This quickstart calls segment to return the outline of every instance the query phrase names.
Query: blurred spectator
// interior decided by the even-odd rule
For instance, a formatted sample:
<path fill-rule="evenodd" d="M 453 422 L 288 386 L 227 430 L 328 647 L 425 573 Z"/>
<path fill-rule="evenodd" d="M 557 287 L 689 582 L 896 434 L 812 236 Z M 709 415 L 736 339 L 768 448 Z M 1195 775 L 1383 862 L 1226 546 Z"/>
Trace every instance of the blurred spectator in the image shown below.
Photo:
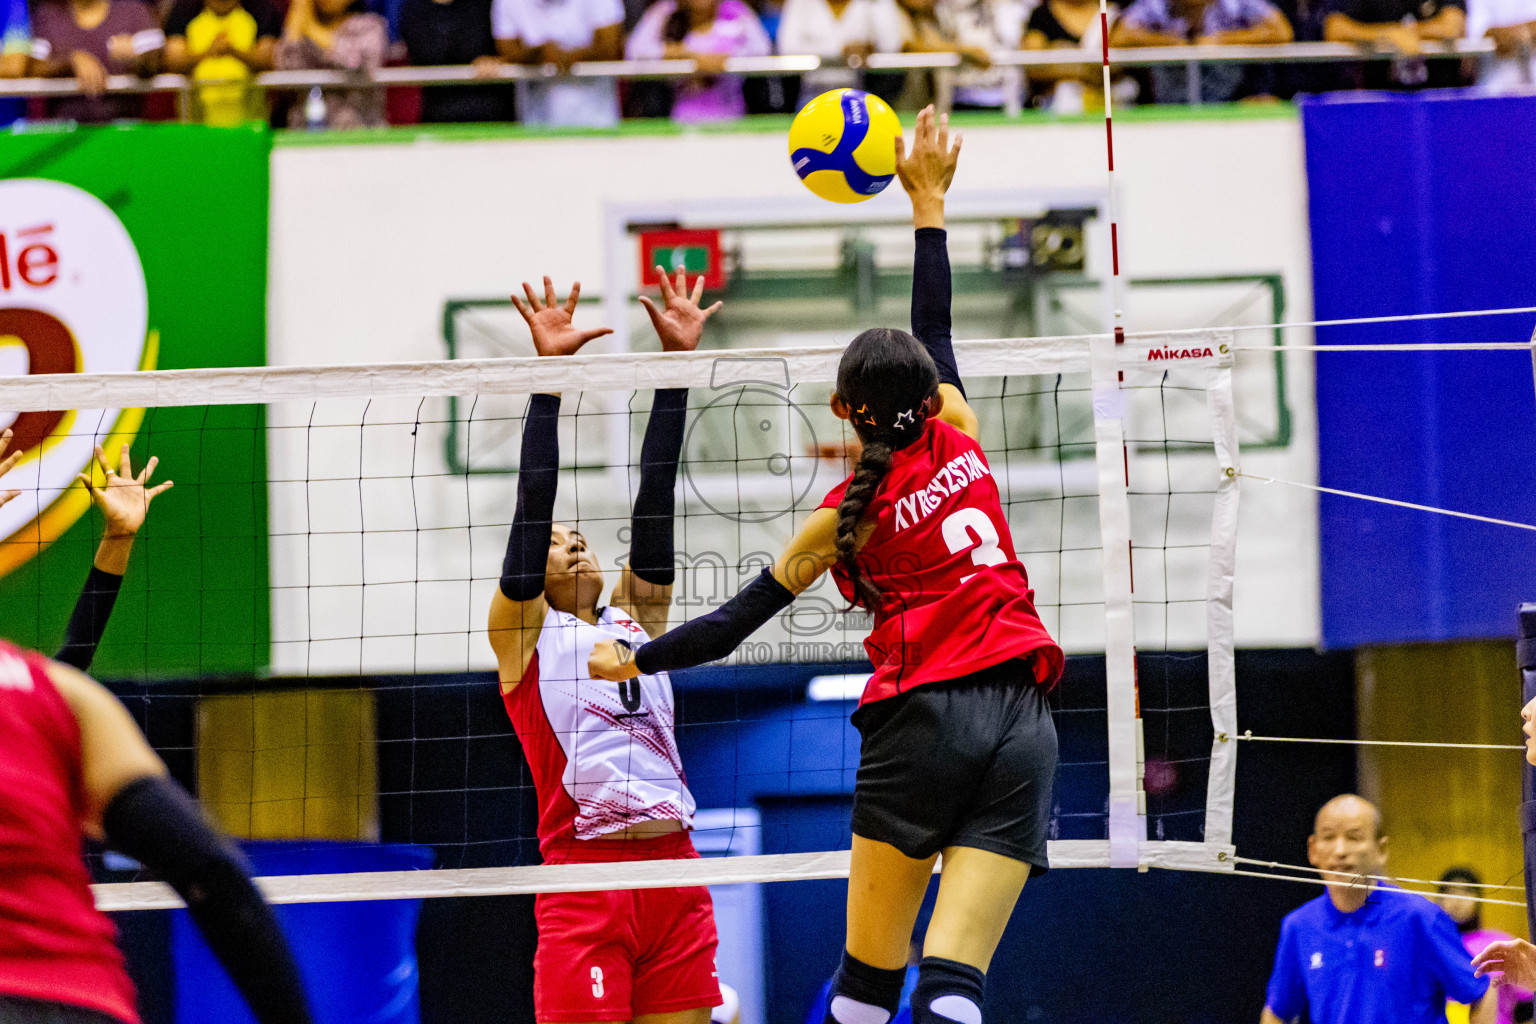
<path fill-rule="evenodd" d="M 1426 61 L 1420 56 L 1422 40 L 1450 41 L 1461 37 L 1466 27 L 1465 0 L 1330 0 L 1324 23 L 1324 38 L 1328 41 L 1386 46 L 1402 56 L 1390 63 L 1375 61 L 1344 70 L 1344 86 L 1371 89 L 1393 88 L 1446 87 L 1460 84 L 1460 62 L 1452 60 Z"/>
<path fill-rule="evenodd" d="M 622 59 L 624 10 L 621 0 L 492 0 L 492 25 L 498 48 L 506 60 L 554 66 L 564 71 L 578 61 L 609 61 Z M 612 79 L 518 82 L 518 108 L 523 123 L 558 126 L 609 127 L 619 122 L 618 84 Z"/>
<path fill-rule="evenodd" d="M 366 11 L 361 0 L 292 0 L 280 43 L 276 47 L 276 67 L 281 70 L 375 70 L 382 66 L 388 45 L 386 18 Z M 307 100 L 295 103 L 289 110 L 289 127 L 320 126 L 337 129 L 384 126 L 384 88 L 377 86 L 345 87 L 312 90 Z"/>
<path fill-rule="evenodd" d="M 104 94 L 109 74 L 151 75 L 158 70 L 166 39 L 153 9 L 141 0 L 47 0 L 34 10 L 33 73 L 48 77 L 75 77 L 83 95 L 56 99 L 47 105 L 51 117 L 91 124 L 143 116 L 142 95 Z"/>
<path fill-rule="evenodd" d="M 1102 37 L 1097 0 L 1044 0 L 1029 14 L 1022 46 L 1026 50 L 1066 49 L 1077 50 L 1096 50 L 1101 47 Z M 1098 65 L 1065 65 L 1031 66 L 1027 73 L 1033 92 L 1040 98 L 1041 104 L 1061 113 L 1079 113 L 1086 109 L 1103 109 L 1102 71 Z M 1110 5 L 1109 13 L 1111 24 L 1118 18 L 1118 5 Z"/>
<path fill-rule="evenodd" d="M 494 77 L 501 65 L 492 31 L 492 0 L 405 0 L 400 12 L 399 29 L 410 63 L 418 66 L 473 65 L 478 76 Z M 421 120 L 431 123 L 505 121 L 515 118 L 512 86 L 459 86 L 425 87 L 422 91 Z"/>
<path fill-rule="evenodd" d="M 253 74 L 273 68 L 274 47 L 282 27 L 279 15 L 265 0 L 179 0 L 166 20 L 166 69 L 209 83 L 198 87 L 197 94 L 202 120 L 212 125 L 232 125 L 264 114 L 255 104 L 260 94 L 251 85 Z"/>
<path fill-rule="evenodd" d="M 698 74 L 678 86 L 671 118 L 678 122 L 691 123 L 727 120 L 744 116 L 745 108 L 741 78 L 724 74 L 726 58 L 768 56 L 773 46 L 755 13 L 743 0 L 657 0 L 638 24 L 627 45 L 626 56 L 634 60 L 689 59 L 697 61 Z"/>
<path fill-rule="evenodd" d="M 1496 53 L 1482 57 L 1478 84 L 1499 91 L 1515 88 L 1530 88 L 1536 80 L 1536 0 L 1468 0 L 1466 37 L 1473 40 L 1488 37 L 1493 41 Z"/>
<path fill-rule="evenodd" d="M 913 53 L 957 53 L 966 62 L 979 68 L 990 68 L 991 60 L 987 50 L 962 45 L 953 9 L 947 4 L 939 4 L 934 0 L 897 0 L 903 34 L 903 51 Z M 919 68 L 907 73 L 904 87 L 893 105 L 902 110 L 918 110 L 936 100 L 933 71 Z"/>
<path fill-rule="evenodd" d="M 1440 879 L 1439 894 L 1435 901 L 1455 923 L 1469 955 L 1474 958 L 1492 943 L 1515 939 L 1507 933 L 1482 926 L 1481 906 L 1474 898 L 1483 895 L 1480 877 L 1468 867 L 1455 867 L 1446 871 Z M 1531 1020 L 1530 1008 L 1533 992 L 1506 983 L 1498 987 L 1497 1024 L 1515 1024 L 1517 1004 L 1526 1003 L 1520 1019 Z"/>
<path fill-rule="evenodd" d="M 961 52 L 973 55 L 973 66 L 962 68 L 957 75 L 953 102 L 955 108 L 995 109 L 1005 106 L 1009 99 L 1022 100 L 1023 74 L 1017 67 L 992 67 L 991 53 L 1020 50 L 1028 11 L 1021 0 L 940 0 L 941 5 L 949 9 L 954 25 L 955 36 Z"/>
<path fill-rule="evenodd" d="M 904 41 L 903 24 L 894 0 L 786 0 L 778 24 L 777 51 L 786 55 L 810 55 L 835 60 L 865 57 L 874 52 L 900 52 Z M 803 102 L 831 89 L 860 86 L 859 72 L 847 68 L 825 67 L 803 75 L 801 98 Z"/>
<path fill-rule="evenodd" d="M 28 70 L 32 44 L 30 18 L 26 0 L 3 0 L 0 4 L 0 78 L 15 78 L 25 76 Z M 10 124 L 25 114 L 25 99 L 2 98 L 0 102 L 0 127 Z"/>
<path fill-rule="evenodd" d="M 1184 46 L 1191 43 L 1204 46 L 1286 44 L 1293 40 L 1293 30 L 1283 14 L 1267 0 L 1137 0 L 1126 9 L 1111 31 L 1110 46 L 1118 47 Z M 1236 64 L 1200 65 L 1200 102 L 1225 102 L 1243 97 L 1246 67 Z M 1154 66 L 1151 78 L 1156 103 L 1191 103 L 1188 68 L 1180 66 Z"/>
<path fill-rule="evenodd" d="M 31 27 L 27 0 L 6 0 L 0 8 L 0 78 L 12 78 L 23 77 L 27 74 L 32 45 Z"/>

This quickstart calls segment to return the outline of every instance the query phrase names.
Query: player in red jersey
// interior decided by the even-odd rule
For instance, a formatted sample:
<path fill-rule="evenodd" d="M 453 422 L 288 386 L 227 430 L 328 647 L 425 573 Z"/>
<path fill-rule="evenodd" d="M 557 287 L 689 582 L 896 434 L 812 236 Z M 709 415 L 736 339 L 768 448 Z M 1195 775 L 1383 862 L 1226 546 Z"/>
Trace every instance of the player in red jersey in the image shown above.
<path fill-rule="evenodd" d="M 687 390 L 657 390 L 642 446 L 639 484 L 631 521 L 631 551 L 609 605 L 601 605 L 604 575 L 579 530 L 552 521 L 559 462 L 557 431 L 560 395 L 533 394 L 523 432 L 517 503 L 500 583 L 489 614 L 489 637 L 497 659 L 503 699 L 527 758 L 540 804 L 539 844 L 545 863 L 697 858 L 689 836 L 695 805 L 685 781 L 675 738 L 672 688 L 665 672 L 641 675 L 615 686 L 589 677 L 586 656 L 596 642 L 632 642 L 666 631 L 674 573 L 673 523 L 676 476 L 684 434 Z M 540 894 L 536 899 L 535 1014 L 540 1024 L 627 1021 L 643 1024 L 706 1024 L 720 996 L 715 970 L 716 931 L 708 889 L 697 887 Z M 608 329 L 577 330 L 572 323 L 580 284 L 561 305 L 547 277 L 543 301 L 525 284 L 526 302 L 514 297 L 541 356 L 569 355 Z M 702 277 L 690 296 L 681 270 L 674 285 L 663 277 L 664 309 L 643 298 L 665 351 L 693 351 L 714 308 L 701 311 Z"/>
<path fill-rule="evenodd" d="M 208 824 L 190 797 L 172 781 L 121 703 L 107 690 L 77 670 L 0 642 L 0 880 L 0 1020 L 7 1024 L 139 1024 L 134 994 L 110 919 L 95 909 L 80 846 L 87 835 L 135 858 L 175 888 L 261 1024 L 310 1024 L 296 965 L 272 913 L 258 893 L 238 852 Z"/>
<path fill-rule="evenodd" d="M 1057 745 L 1044 695 L 1060 676 L 1064 657 L 1037 616 L 1024 568 L 1015 555 L 995 482 L 976 440 L 976 419 L 966 402 L 950 344 L 950 276 L 943 223 L 944 198 L 958 159 L 959 138 L 951 149 L 946 122 L 922 111 L 910 156 L 898 145 L 898 171 L 913 204 L 916 239 L 912 335 L 889 329 L 868 330 L 851 342 L 839 365 L 832 410 L 850 423 L 863 445 L 855 470 L 809 518 L 774 566 L 726 605 L 634 650 L 607 642 L 593 647 L 588 665 L 595 677 L 616 679 L 720 659 L 829 569 L 846 597 L 874 613 L 875 627 L 866 645 L 875 668 L 853 720 L 863 736 L 853 809 L 853 841 L 845 952 L 831 989 L 825 1019 L 836 1024 L 886 1024 L 898 1006 L 911 933 L 938 853 L 944 853 L 942 876 L 911 1004 L 913 1024 L 980 1024 L 984 974 L 1029 874 L 1047 869 L 1046 846 Z"/>

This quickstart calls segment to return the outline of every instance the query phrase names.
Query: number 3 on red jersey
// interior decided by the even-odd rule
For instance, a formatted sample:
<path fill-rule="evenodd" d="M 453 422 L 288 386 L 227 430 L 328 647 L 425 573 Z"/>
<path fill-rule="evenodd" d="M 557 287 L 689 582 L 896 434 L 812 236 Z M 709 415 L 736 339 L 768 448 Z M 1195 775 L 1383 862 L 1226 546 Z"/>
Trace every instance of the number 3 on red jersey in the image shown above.
<path fill-rule="evenodd" d="M 988 515 L 977 507 L 963 507 L 946 516 L 941 525 L 941 534 L 951 554 L 958 554 L 970 548 L 972 562 L 979 567 L 998 564 L 1008 561 L 1008 557 L 1000 548 L 1000 536 L 996 527 Z M 961 577 L 960 583 L 968 581 L 975 573 Z"/>

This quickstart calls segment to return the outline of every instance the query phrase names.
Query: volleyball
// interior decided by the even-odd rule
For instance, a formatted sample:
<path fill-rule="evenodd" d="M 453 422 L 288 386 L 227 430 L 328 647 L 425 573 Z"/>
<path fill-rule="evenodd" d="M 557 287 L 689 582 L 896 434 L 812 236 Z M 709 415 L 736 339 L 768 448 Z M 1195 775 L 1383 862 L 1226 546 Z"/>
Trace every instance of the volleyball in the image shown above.
<path fill-rule="evenodd" d="M 894 110 L 880 98 L 860 90 L 844 88 L 826 92 L 807 103 L 794 120 L 789 131 L 789 150 L 792 166 L 808 189 L 823 199 L 839 203 L 863 202 L 882 191 L 895 175 L 895 140 L 903 131 Z"/>

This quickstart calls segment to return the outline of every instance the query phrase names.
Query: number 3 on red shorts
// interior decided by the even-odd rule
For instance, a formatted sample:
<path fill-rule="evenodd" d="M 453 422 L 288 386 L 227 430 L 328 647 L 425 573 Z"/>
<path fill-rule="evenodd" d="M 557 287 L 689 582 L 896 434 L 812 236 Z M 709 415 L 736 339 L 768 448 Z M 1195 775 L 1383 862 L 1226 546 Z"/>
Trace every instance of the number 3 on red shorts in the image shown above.
<path fill-rule="evenodd" d="M 604 994 L 604 977 L 602 968 L 598 966 L 593 966 L 590 970 L 590 976 L 592 980 L 592 993 L 595 998 L 602 998 Z"/>

